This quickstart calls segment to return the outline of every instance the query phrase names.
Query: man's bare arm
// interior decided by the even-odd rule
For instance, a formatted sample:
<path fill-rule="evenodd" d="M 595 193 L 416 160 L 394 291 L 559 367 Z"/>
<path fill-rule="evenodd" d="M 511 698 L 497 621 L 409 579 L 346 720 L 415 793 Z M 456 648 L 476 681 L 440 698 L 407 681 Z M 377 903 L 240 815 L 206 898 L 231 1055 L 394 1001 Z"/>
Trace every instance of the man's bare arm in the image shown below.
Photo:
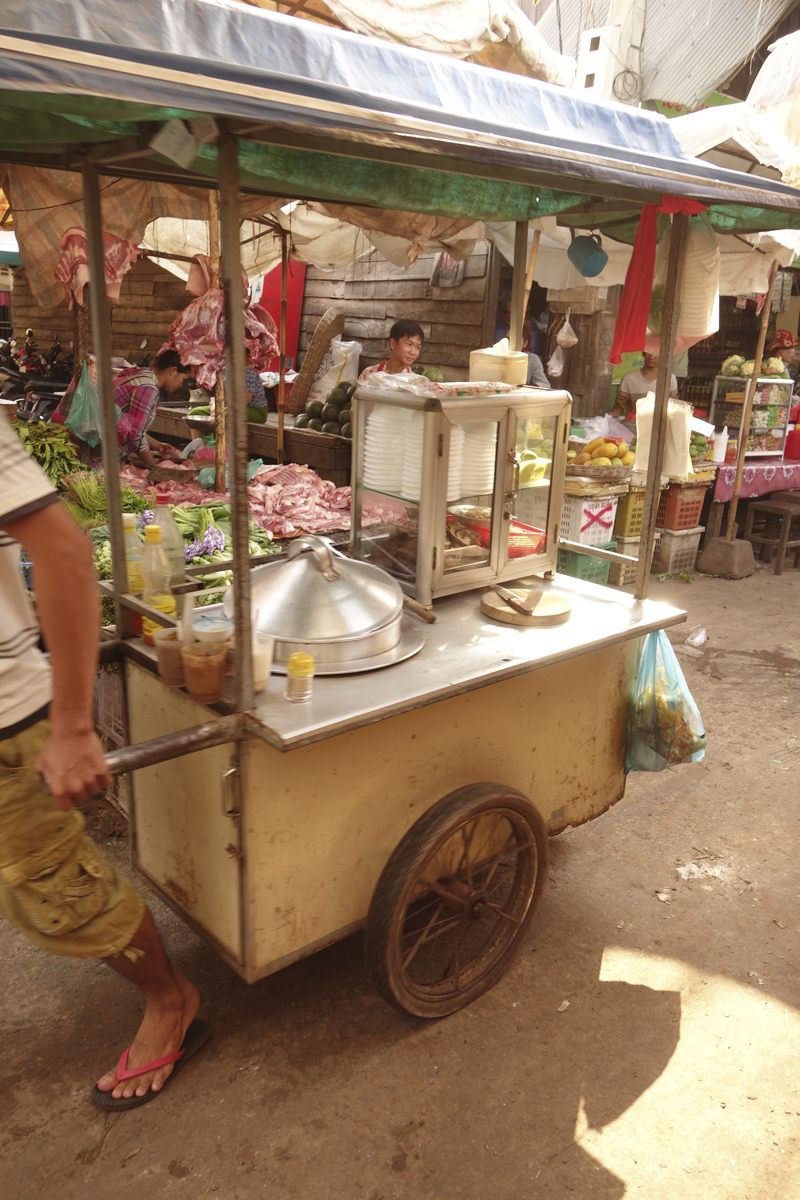
<path fill-rule="evenodd" d="M 36 764 L 62 809 L 70 809 L 73 800 L 81 800 L 111 783 L 104 761 L 102 747 L 93 728 L 93 695 L 98 657 L 99 629 L 99 604 L 90 542 L 77 526 L 61 503 L 53 503 L 5 526 L 7 533 L 22 545 L 35 567 L 34 576 L 38 614 L 53 673 L 53 697 L 50 709 L 51 735 Z"/>

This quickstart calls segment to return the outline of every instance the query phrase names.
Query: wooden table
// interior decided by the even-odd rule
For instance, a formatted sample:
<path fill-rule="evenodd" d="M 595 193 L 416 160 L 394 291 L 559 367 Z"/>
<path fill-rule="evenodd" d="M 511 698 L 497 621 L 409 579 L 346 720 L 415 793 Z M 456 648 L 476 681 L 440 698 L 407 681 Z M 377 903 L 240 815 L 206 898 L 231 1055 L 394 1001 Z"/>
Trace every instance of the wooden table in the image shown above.
<path fill-rule="evenodd" d="M 350 484 L 351 440 L 336 435 L 326 434 L 306 429 L 294 430 L 292 416 L 287 414 L 284 439 L 285 449 L 285 461 L 310 466 L 321 478 L 332 481 L 337 487 Z M 161 405 L 149 430 L 154 435 L 186 442 L 214 431 L 214 417 L 192 417 L 187 419 L 186 410 Z M 266 424 L 248 422 L 248 454 L 271 462 L 277 462 L 277 443 L 278 425 L 277 414 L 269 412 Z"/>

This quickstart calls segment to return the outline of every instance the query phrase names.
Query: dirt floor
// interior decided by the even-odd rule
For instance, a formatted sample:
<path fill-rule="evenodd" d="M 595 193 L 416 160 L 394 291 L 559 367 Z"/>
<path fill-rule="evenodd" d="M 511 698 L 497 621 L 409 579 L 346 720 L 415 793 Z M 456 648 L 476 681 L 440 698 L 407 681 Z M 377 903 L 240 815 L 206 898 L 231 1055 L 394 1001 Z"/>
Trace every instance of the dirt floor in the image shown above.
<path fill-rule="evenodd" d="M 116 1059 L 136 1028 L 138 1004 L 135 992 L 104 966 L 46 957 L 0 923 L 2 962 L 0 1156 L 4 1200 L 103 1197 L 323 1198 L 327 1200 L 580 1198 L 662 1200 L 791 1200 L 800 1197 L 798 1047 L 800 1040 L 798 825 L 800 818 L 800 571 L 762 572 L 740 583 L 707 578 L 654 584 L 654 595 L 688 608 L 689 623 L 670 631 L 676 645 L 700 622 L 710 637 L 697 657 L 681 652 L 681 661 L 707 725 L 709 749 L 704 763 L 630 778 L 626 799 L 599 820 L 552 840 L 551 878 L 524 947 L 500 984 L 466 1011 L 433 1025 L 407 1019 L 389 1009 L 370 987 L 357 936 L 249 988 L 156 900 L 155 915 L 179 969 L 200 986 L 214 1039 L 165 1094 L 149 1106 L 108 1120 L 87 1101 L 90 1084 Z M 126 863 L 125 822 L 94 805 L 94 834 L 116 862 Z"/>

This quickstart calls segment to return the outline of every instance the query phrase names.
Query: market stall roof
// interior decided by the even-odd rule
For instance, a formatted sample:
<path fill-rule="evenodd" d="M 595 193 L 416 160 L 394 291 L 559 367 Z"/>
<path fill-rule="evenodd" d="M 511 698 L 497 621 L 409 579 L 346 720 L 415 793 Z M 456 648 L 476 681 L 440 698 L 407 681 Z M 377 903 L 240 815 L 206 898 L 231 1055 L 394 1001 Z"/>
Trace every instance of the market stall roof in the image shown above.
<path fill-rule="evenodd" d="M 188 172 L 153 152 L 148 144 L 160 125 L 172 118 L 214 115 L 240 137 L 241 185 L 254 191 L 348 203 L 369 197 L 377 207 L 459 217 L 524 220 L 569 210 L 576 224 L 619 222 L 618 201 L 654 202 L 664 193 L 695 198 L 710 205 L 711 221 L 721 229 L 753 230 L 800 225 L 800 192 L 783 185 L 716 168 L 684 155 L 666 120 L 655 114 L 610 103 L 593 102 L 554 86 L 221 0 L 139 0 L 133 21 L 127 0 L 5 0 L 0 31 L 0 154 L 6 162 L 75 168 L 86 149 L 117 174 L 188 183 L 211 182 L 216 176 L 217 149 L 214 143 L 201 144 Z M 586 197 L 594 198 L 588 223 L 583 212 Z"/>

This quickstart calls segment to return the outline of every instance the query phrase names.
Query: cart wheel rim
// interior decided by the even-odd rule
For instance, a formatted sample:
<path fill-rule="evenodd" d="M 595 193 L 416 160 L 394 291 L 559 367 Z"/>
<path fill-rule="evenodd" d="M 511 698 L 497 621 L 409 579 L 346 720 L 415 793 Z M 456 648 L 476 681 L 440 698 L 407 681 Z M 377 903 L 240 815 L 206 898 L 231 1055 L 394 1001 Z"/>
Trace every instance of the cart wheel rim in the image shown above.
<path fill-rule="evenodd" d="M 493 972 L 499 959 L 504 958 L 524 931 L 540 868 L 538 847 L 531 828 L 519 812 L 499 806 L 464 818 L 428 853 L 408 879 L 397 915 L 397 945 L 398 965 L 408 994 L 421 1001 L 444 1000 L 480 986 L 481 979 Z"/>

